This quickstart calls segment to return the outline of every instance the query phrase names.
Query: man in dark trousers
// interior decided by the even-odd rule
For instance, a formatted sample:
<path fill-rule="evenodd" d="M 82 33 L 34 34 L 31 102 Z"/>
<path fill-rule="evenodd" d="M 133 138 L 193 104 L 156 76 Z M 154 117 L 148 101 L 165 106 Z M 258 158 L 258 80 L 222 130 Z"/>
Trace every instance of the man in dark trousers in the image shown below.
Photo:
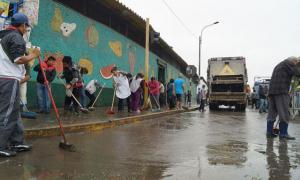
<path fill-rule="evenodd" d="M 11 26 L 5 30 L 0 32 L 0 37 L 1 41 L 0 48 L 0 156 L 8 157 L 15 156 L 17 152 L 30 150 L 32 146 L 24 144 L 24 130 L 23 125 L 20 118 L 20 96 L 19 92 L 20 80 L 24 79 L 25 69 L 24 64 L 28 63 L 36 58 L 40 55 L 40 50 L 36 47 L 30 55 L 25 55 L 26 48 L 25 44 L 26 44 L 22 36 L 27 30 L 29 23 L 27 16 L 21 13 L 16 13 L 11 19 Z"/>
<path fill-rule="evenodd" d="M 68 56 L 64 56 L 63 61 L 63 74 L 61 74 L 60 73 L 59 78 L 65 79 L 66 83 L 66 92 L 68 92 L 65 97 L 65 101 L 64 105 L 65 113 L 68 111 L 72 110 L 71 105 L 73 102 L 73 107 L 75 111 L 76 114 L 78 114 L 80 109 L 83 113 L 87 113 L 84 108 L 79 108 L 79 102 L 75 101 L 78 100 L 79 101 L 81 88 L 83 88 L 83 83 L 80 74 L 79 70 L 73 66 L 73 64 L 72 57 Z"/>
<path fill-rule="evenodd" d="M 296 139 L 288 134 L 288 126 L 290 118 L 289 109 L 290 98 L 288 92 L 289 94 L 289 89 L 291 82 L 292 76 L 300 76 L 300 64 L 299 62 L 300 58 L 293 57 L 289 57 L 289 58 L 281 62 L 274 68 L 273 73 L 271 79 L 269 90 L 269 107 L 267 119 L 267 132 L 266 134 L 267 138 L 272 138 L 277 136 L 273 132 L 273 126 L 276 119 L 277 115 L 279 115 L 279 131 L 280 129 L 279 135 L 280 139 L 294 140 Z"/>

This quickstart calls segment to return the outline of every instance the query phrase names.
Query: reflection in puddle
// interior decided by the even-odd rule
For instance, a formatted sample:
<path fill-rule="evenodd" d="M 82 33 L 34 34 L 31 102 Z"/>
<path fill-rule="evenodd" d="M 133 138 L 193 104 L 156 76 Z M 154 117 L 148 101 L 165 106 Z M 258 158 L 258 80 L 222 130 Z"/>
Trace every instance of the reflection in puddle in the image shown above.
<path fill-rule="evenodd" d="M 159 119 L 158 118 L 157 123 L 153 123 L 151 126 L 152 128 L 156 128 L 170 130 L 181 130 L 186 129 L 193 126 L 193 122 L 188 118 L 185 117 L 185 118 L 183 121 L 181 115 L 176 115 L 178 116 L 169 116 L 168 118 L 164 117 L 164 120 Z"/>
<path fill-rule="evenodd" d="M 236 141 L 227 141 L 226 143 L 222 144 L 207 145 L 207 150 L 208 160 L 209 164 L 214 165 L 219 165 L 217 164 L 226 165 L 236 165 L 240 166 L 247 161 L 247 158 L 245 153 L 248 151 L 248 144 L 244 142 Z"/>
<path fill-rule="evenodd" d="M 288 155 L 288 148 L 287 141 L 280 141 L 279 143 L 278 152 L 278 156 L 274 150 L 274 143 L 273 139 L 268 139 L 267 142 L 267 146 L 266 150 L 267 160 L 268 167 L 267 168 L 269 171 L 269 179 L 272 180 L 278 179 L 283 180 L 287 179 L 286 180 L 290 179 L 290 167 L 291 167 L 290 163 L 290 159 Z"/>

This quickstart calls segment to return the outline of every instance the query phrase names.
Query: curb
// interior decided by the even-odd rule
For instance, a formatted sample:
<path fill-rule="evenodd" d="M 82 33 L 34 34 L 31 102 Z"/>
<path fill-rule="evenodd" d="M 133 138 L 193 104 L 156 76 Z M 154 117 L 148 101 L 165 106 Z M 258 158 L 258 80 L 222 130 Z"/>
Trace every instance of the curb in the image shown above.
<path fill-rule="evenodd" d="M 113 128 L 119 126 L 128 124 L 133 123 L 137 123 L 146 120 L 159 117 L 176 114 L 179 113 L 188 112 L 196 110 L 198 108 L 189 108 L 191 109 L 181 110 L 176 110 L 160 112 L 153 113 L 145 115 L 140 115 L 122 118 L 118 118 L 111 121 L 93 122 L 89 122 L 77 123 L 68 125 L 64 125 L 64 129 L 65 133 L 69 133 L 88 132 L 99 131 L 103 129 L 109 128 Z M 54 126 L 45 128 L 40 129 L 42 128 L 25 129 L 25 137 L 27 138 L 42 137 L 59 136 L 60 134 L 60 130 L 58 125 Z"/>

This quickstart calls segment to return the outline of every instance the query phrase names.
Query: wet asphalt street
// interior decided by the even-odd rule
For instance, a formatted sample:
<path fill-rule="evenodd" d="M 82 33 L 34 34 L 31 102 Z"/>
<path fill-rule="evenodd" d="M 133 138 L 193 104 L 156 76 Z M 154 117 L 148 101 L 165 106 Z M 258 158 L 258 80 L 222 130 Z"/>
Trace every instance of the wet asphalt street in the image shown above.
<path fill-rule="evenodd" d="M 225 111 L 201 113 L 197 111 L 169 116 L 123 126 L 94 133 L 68 134 L 69 141 L 77 146 L 78 151 L 74 153 L 63 151 L 57 148 L 59 137 L 33 139 L 28 141 L 34 145 L 32 152 L 22 153 L 13 159 L 0 158 L 0 179 L 39 179 L 43 180 L 52 179 L 113 179 L 179 179 L 190 180 L 194 179 L 213 180 L 237 180 L 241 179 L 252 180 L 289 180 L 300 180 L 300 143 L 300 120 L 292 121 L 290 125 L 290 134 L 296 136 L 297 141 L 281 141 L 277 138 L 269 141 L 265 138 L 265 115 L 251 109 L 247 109 L 246 113 Z"/>

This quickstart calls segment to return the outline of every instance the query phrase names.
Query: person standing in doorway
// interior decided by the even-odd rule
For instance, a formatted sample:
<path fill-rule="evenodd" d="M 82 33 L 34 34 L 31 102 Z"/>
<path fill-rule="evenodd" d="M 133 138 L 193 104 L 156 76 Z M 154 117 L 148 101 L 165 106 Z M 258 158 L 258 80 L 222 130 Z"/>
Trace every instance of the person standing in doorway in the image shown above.
<path fill-rule="evenodd" d="M 165 105 L 166 100 L 165 97 L 166 99 L 165 94 L 165 88 L 162 82 L 159 81 L 160 86 L 159 87 L 160 95 L 159 96 L 159 100 L 160 106 L 162 109 Z"/>
<path fill-rule="evenodd" d="M 20 116 L 20 94 L 19 89 L 20 85 L 20 81 L 24 78 L 25 70 L 24 64 L 26 64 L 40 56 L 40 51 L 37 47 L 29 54 L 25 56 L 26 47 L 26 43 L 22 37 L 29 26 L 29 21 L 27 16 L 21 13 L 15 13 L 11 19 L 11 26 L 5 30 L 0 32 L 0 37 L 1 41 L 0 46 L 0 156 L 8 157 L 15 156 L 17 152 L 30 150 L 32 146 L 24 143 L 24 128 Z"/>
<path fill-rule="evenodd" d="M 169 83 L 167 85 L 167 93 L 168 99 L 169 109 L 171 110 L 175 108 L 176 104 L 176 95 L 175 90 L 174 79 L 170 79 Z"/>
<path fill-rule="evenodd" d="M 182 108 L 182 97 L 184 93 L 184 81 L 181 76 L 178 76 L 177 80 L 176 78 L 174 82 L 175 88 L 176 98 L 177 104 L 176 108 L 181 110 Z"/>
<path fill-rule="evenodd" d="M 288 127 L 290 118 L 289 107 L 290 102 L 289 91 L 290 86 L 291 82 L 293 76 L 300 76 L 300 58 L 294 57 L 289 57 L 289 58 L 281 62 L 274 68 L 271 79 L 270 83 L 269 92 L 269 107 L 267 119 L 267 130 L 266 134 L 267 138 L 273 138 L 277 136 L 274 134 L 273 129 L 274 123 L 276 119 L 277 115 L 279 115 L 279 135 L 280 139 L 295 140 L 295 137 L 290 136 L 288 133 Z"/>

